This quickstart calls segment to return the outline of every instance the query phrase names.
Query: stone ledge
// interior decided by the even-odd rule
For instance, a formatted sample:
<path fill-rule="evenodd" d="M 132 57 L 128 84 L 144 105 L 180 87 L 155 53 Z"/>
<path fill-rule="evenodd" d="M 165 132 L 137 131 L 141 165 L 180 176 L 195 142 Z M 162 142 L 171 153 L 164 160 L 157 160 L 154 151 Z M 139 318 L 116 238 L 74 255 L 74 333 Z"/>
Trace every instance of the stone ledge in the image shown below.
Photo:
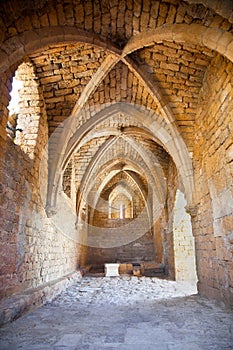
<path fill-rule="evenodd" d="M 45 284 L 37 288 L 33 289 L 29 289 L 24 292 L 15 294 L 8 298 L 4 299 L 0 302 L 0 326 L 6 323 L 11 322 L 16 319 L 23 315 L 24 313 L 43 305 L 47 302 L 52 300 L 65 289 L 69 286 L 81 280 L 82 278 L 80 271 L 76 271 L 72 273 L 54 281 Z"/>

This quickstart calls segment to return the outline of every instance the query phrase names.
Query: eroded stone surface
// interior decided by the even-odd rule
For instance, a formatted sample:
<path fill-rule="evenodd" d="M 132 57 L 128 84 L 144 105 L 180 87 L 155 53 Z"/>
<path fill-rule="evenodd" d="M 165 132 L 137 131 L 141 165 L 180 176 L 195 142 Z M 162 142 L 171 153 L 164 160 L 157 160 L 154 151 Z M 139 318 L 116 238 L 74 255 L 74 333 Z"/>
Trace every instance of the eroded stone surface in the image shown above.
<path fill-rule="evenodd" d="M 56 349 L 79 350 L 112 349 L 181 350 L 188 349 L 195 350 L 232 349 L 233 339 L 232 329 L 233 317 L 231 312 L 208 300 L 195 295 L 195 287 L 187 283 L 162 280 L 155 278 L 120 277 L 108 278 L 96 278 L 86 277 L 81 282 L 74 285 L 57 297 L 53 302 L 22 317 L 13 323 L 6 325 L 0 329 L 0 346 L 1 350 L 18 349 L 37 350 L 41 349 L 45 350 Z"/>
<path fill-rule="evenodd" d="M 4 298 L 52 283 L 81 267 L 119 261 L 123 262 L 154 261 L 165 266 L 165 270 L 171 278 L 189 279 L 196 273 L 193 262 L 195 256 L 200 293 L 233 305 L 233 208 L 232 204 L 233 186 L 233 119 L 233 69 L 232 0 L 157 0 L 137 1 L 123 0 L 99 1 L 85 0 L 33 1 L 1 0 L 0 61 L 0 216 L 1 237 L 0 251 L 0 297 Z M 147 221 L 135 222 L 133 230 L 117 230 L 117 249 L 109 228 L 115 229 L 116 222 L 109 207 L 113 198 L 128 203 L 128 212 L 138 218 L 147 201 Z M 12 115 L 9 111 L 10 94 L 15 76 L 23 84 L 19 90 L 19 105 Z M 177 190 L 181 190 L 189 208 L 188 215 L 183 205 L 181 220 L 174 220 L 178 208 L 175 201 Z M 77 217 L 90 224 L 87 231 Z M 133 233 L 133 240 L 125 240 L 125 233 Z M 99 245 L 102 227 L 104 245 Z M 139 242 L 137 227 L 142 234 Z M 13 131 L 5 127 L 12 123 Z M 63 188 L 60 180 L 64 171 Z M 125 189 L 117 184 L 123 181 Z M 118 198 L 110 195 L 120 194 Z"/>

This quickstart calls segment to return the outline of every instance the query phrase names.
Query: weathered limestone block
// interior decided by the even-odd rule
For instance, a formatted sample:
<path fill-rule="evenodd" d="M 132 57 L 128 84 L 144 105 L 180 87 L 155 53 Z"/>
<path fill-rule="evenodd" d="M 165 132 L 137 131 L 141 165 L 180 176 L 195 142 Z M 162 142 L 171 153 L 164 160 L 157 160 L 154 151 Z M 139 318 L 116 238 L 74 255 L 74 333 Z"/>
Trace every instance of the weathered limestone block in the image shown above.
<path fill-rule="evenodd" d="M 106 263 L 105 266 L 105 276 L 108 277 L 114 277 L 119 276 L 119 268 L 120 264 L 118 263 Z"/>

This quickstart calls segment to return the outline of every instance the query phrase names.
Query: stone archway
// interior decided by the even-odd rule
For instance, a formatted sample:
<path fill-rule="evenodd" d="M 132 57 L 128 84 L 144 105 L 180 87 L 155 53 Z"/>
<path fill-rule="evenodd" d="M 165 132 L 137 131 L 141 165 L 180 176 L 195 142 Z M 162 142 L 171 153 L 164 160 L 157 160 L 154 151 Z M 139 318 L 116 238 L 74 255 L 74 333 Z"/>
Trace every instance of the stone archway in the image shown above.
<path fill-rule="evenodd" d="M 2 295 L 6 296 L 18 291 L 41 286 L 64 276 L 77 267 L 79 248 L 77 241 L 75 199 L 83 176 L 84 189 L 96 189 L 87 172 L 97 176 L 105 185 L 97 187 L 94 204 L 98 205 L 99 196 L 107 186 L 107 161 L 95 156 L 101 144 L 108 145 L 108 137 L 116 138 L 123 129 L 121 142 L 131 155 L 124 159 L 124 153 L 116 155 L 128 162 L 121 165 L 136 185 L 148 183 L 155 201 L 147 210 L 148 216 L 156 210 L 156 204 L 167 204 L 160 222 L 155 222 L 156 232 L 164 230 L 172 238 L 164 223 L 171 223 L 172 209 L 177 188 L 182 191 L 192 216 L 193 233 L 195 238 L 200 293 L 232 302 L 232 131 L 232 62 L 233 58 L 232 19 L 232 5 L 230 1 L 191 0 L 177 1 L 169 0 L 137 2 L 117 2 L 117 8 L 110 2 L 86 1 L 35 2 L 33 6 L 26 2 L 4 0 L 1 9 L 0 89 L 1 122 L 0 129 L 1 227 L 3 231 L 2 254 Z M 7 137 L 8 105 L 13 76 L 18 66 L 30 60 L 39 89 L 39 95 L 31 102 L 39 104 L 39 124 L 32 147 L 35 157 L 31 158 Z M 68 162 L 72 159 L 70 166 L 73 179 L 78 172 L 76 182 L 69 178 L 69 168 L 65 174 L 72 183 L 70 199 L 63 191 L 62 180 Z M 154 152 L 160 154 L 164 176 L 163 181 L 158 167 L 152 166 L 148 155 Z M 73 224 L 74 236 L 66 235 L 67 222 Z M 53 130 L 59 126 L 58 138 L 50 137 Z M 177 176 L 177 186 L 172 188 L 172 175 Z M 168 243 L 167 258 L 175 252 Z M 22 121 L 26 120 L 30 105 L 22 114 Z M 108 160 L 113 159 L 111 151 L 107 150 L 105 154 Z M 49 150 L 43 159 L 42 154 L 49 142 Z M 92 157 L 100 167 L 101 171 L 91 162 Z M 119 169 L 111 168 L 112 174 L 117 175 Z M 144 187 L 139 195 L 147 197 Z M 45 210 L 45 198 L 47 194 L 47 205 L 47 217 Z M 58 228 L 55 224 L 56 218 L 60 220 Z M 168 184 L 168 188 L 164 191 L 163 183 Z M 96 142 L 98 131 L 101 138 Z M 162 243 L 167 244 L 165 235 Z M 43 183 L 43 191 L 39 183 Z"/>
<path fill-rule="evenodd" d="M 191 160 L 186 147 L 180 135 L 174 138 L 170 134 L 164 126 L 163 128 L 156 119 L 156 114 L 153 112 L 150 113 L 141 107 L 122 103 L 124 104 L 114 104 L 98 113 L 93 117 L 84 125 L 78 129 L 71 139 L 66 152 L 63 156 L 63 163 L 66 162 L 66 157 L 70 155 L 72 151 L 85 134 L 92 129 L 95 125 L 117 113 L 121 113 L 127 116 L 128 115 L 132 116 L 135 120 L 141 122 L 144 127 L 149 130 L 156 139 L 158 139 L 173 158 L 176 165 L 180 172 L 185 189 L 185 193 L 189 202 L 192 203 L 193 185 L 192 173 L 193 173 Z M 50 185 L 48 192 L 48 207 L 55 207 L 57 188 L 58 185 L 54 188 L 52 175 L 55 171 L 52 165 Z M 60 184 L 61 179 L 59 180 L 61 171 L 56 171 L 57 184 Z M 69 122 L 65 128 L 70 129 Z M 145 120 L 144 113 L 148 116 Z"/>

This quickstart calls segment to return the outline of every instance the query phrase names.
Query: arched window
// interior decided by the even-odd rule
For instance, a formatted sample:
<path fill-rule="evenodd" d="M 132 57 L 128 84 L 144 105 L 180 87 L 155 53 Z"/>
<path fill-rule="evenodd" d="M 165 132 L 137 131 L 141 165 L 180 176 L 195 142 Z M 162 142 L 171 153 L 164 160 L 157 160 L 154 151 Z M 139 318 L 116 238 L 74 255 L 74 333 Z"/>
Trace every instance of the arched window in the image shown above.
<path fill-rule="evenodd" d="M 121 185 L 119 185 L 110 193 L 109 198 L 109 219 L 120 219 L 133 218 L 133 200 L 131 194 Z"/>
<path fill-rule="evenodd" d="M 120 219 L 125 219 L 125 204 L 120 204 Z"/>
<path fill-rule="evenodd" d="M 18 127 L 17 122 L 19 111 L 19 105 L 20 99 L 19 90 L 23 89 L 23 85 L 22 81 L 18 80 L 16 76 L 14 76 L 12 82 L 12 89 L 10 94 L 11 98 L 10 102 L 8 106 L 9 115 L 8 117 L 7 130 L 8 134 L 11 138 L 15 140 L 16 136 L 16 131 L 18 131 L 22 132 L 20 128 Z"/>
<path fill-rule="evenodd" d="M 39 124 L 41 109 L 37 78 L 34 72 L 33 65 L 29 62 L 23 62 L 18 68 L 15 73 L 12 83 L 11 100 L 8 106 L 9 116 L 8 118 L 7 129 L 8 134 L 14 141 L 30 158 L 34 158 L 34 152 L 37 140 Z"/>

